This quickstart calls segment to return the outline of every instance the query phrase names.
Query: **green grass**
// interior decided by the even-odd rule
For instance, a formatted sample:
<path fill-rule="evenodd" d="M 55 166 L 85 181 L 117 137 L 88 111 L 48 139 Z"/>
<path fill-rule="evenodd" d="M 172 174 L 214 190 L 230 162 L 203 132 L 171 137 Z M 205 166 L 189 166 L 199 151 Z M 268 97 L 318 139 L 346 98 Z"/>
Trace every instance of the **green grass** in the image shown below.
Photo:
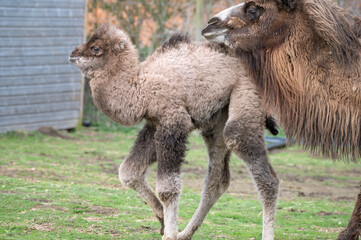
<path fill-rule="evenodd" d="M 92 129 L 79 129 L 72 133 L 61 133 L 74 139 L 68 140 L 42 135 L 38 133 L 9 133 L 0 135 L 0 239 L 161 239 L 159 232 L 160 225 L 153 216 L 151 209 L 142 201 L 134 191 L 123 188 L 118 180 L 117 171 L 119 165 L 130 150 L 140 126 L 136 127 L 103 131 Z M 347 223 L 354 205 L 354 200 L 358 192 L 361 170 L 358 165 L 317 159 L 294 146 L 286 150 L 270 153 L 270 160 L 281 180 L 281 190 L 276 219 L 275 234 L 277 239 L 335 239 L 338 233 Z M 262 225 L 261 205 L 244 164 L 236 156 L 232 156 L 231 165 L 232 175 L 231 186 L 212 209 L 193 239 L 261 239 Z M 179 210 L 179 228 L 183 230 L 198 206 L 204 176 L 208 162 L 206 150 L 199 134 L 194 132 L 190 137 L 189 149 L 183 169 L 183 190 Z M 151 187 L 155 186 L 155 166 L 151 166 L 148 176 Z"/>

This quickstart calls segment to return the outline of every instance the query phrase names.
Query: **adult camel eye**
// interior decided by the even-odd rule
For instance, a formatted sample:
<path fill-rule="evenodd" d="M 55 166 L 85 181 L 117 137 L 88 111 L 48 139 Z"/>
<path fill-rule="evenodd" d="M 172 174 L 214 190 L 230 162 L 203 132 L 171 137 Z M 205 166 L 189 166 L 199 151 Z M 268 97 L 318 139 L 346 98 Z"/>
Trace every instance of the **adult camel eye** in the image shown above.
<path fill-rule="evenodd" d="M 247 7 L 245 12 L 247 17 L 252 21 L 254 21 L 258 19 L 261 14 L 262 11 L 260 10 L 263 9 L 255 5 L 251 5 L 247 6 Z"/>
<path fill-rule="evenodd" d="M 97 46 L 95 46 L 91 48 L 92 52 L 96 54 L 98 54 L 100 50 L 101 49 Z"/>

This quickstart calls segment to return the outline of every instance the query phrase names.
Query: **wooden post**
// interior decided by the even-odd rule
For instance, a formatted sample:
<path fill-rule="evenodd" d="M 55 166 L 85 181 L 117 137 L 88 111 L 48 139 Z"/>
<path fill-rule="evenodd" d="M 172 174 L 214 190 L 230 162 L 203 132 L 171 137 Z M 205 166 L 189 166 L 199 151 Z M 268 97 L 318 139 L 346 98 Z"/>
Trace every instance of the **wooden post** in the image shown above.
<path fill-rule="evenodd" d="M 195 21 L 194 36 L 196 41 L 202 40 L 202 37 L 201 32 L 204 26 L 203 18 L 204 10 L 204 0 L 196 0 L 196 4 Z"/>

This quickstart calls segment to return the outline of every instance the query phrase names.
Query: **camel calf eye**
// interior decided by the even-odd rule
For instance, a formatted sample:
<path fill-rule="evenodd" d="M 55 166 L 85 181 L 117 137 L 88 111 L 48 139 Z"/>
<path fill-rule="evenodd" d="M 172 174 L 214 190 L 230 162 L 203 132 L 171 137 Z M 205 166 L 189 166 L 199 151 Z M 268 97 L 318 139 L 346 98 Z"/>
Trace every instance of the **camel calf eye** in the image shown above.
<path fill-rule="evenodd" d="M 98 46 L 95 46 L 91 48 L 92 52 L 96 54 L 99 53 L 99 49 L 100 50 Z"/>

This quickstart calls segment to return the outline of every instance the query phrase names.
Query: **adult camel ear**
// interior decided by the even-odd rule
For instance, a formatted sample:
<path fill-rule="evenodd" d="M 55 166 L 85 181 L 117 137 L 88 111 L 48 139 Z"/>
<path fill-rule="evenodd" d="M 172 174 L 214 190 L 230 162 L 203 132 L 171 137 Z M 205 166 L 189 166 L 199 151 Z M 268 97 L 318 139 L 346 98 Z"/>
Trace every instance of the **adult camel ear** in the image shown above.
<path fill-rule="evenodd" d="M 286 9 L 288 11 L 295 9 L 297 5 L 297 2 L 300 0 L 277 0 L 278 5 L 280 9 Z"/>

